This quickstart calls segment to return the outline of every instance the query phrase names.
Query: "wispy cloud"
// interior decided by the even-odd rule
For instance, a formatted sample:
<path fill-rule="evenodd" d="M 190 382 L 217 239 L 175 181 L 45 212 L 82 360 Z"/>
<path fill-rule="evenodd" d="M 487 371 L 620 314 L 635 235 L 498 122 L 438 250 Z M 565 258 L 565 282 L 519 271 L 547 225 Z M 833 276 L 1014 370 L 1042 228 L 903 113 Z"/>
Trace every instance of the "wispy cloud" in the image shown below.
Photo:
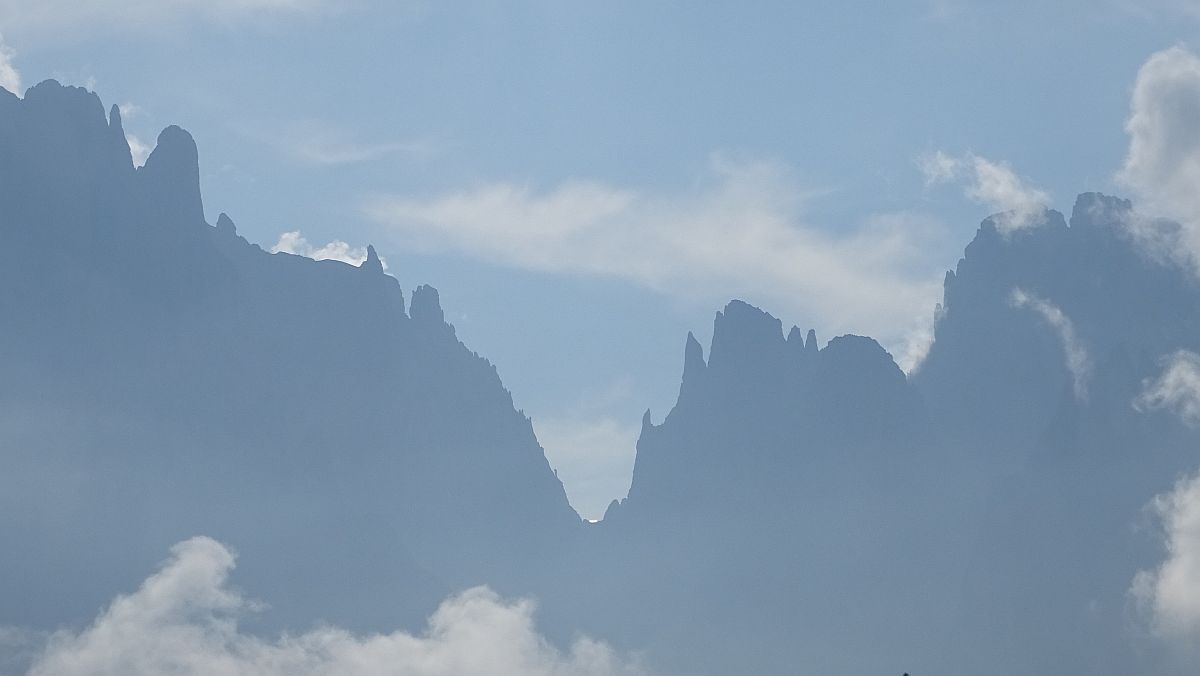
<path fill-rule="evenodd" d="M 81 632 L 63 631 L 53 636 L 27 676 L 97 676 L 115 674 L 126 676 L 159 676 L 163 674 L 234 676 L 327 676 L 335 673 L 362 676 L 462 676 L 487 673 L 498 676 L 611 676 L 643 673 L 638 667 L 598 641 L 579 637 L 566 652 L 555 647 L 535 630 L 532 602 L 507 602 L 486 588 L 475 588 L 447 599 L 431 617 L 426 632 L 417 635 L 400 632 L 360 636 L 331 626 L 270 641 L 239 629 L 238 620 L 257 606 L 226 583 L 236 559 L 221 543 L 200 536 L 174 546 L 169 560 L 134 593 L 119 597 L 90 626 Z"/>
<path fill-rule="evenodd" d="M 367 247 L 354 247 L 341 240 L 335 240 L 320 246 L 314 246 L 298 231 L 291 231 L 281 234 L 276 244 L 271 247 L 271 253 L 285 253 L 307 257 L 316 260 L 335 260 L 354 265 L 358 265 L 367 259 Z M 381 260 L 386 269 L 386 261 Z"/>
<path fill-rule="evenodd" d="M 433 140 L 384 138 L 364 139 L 364 135 L 325 120 L 299 119 L 300 120 L 245 123 L 238 123 L 236 130 L 248 138 L 272 149 L 281 155 L 303 165 L 316 166 L 339 166 L 373 161 L 395 156 L 411 160 L 425 160 L 437 153 L 438 147 Z"/>
<path fill-rule="evenodd" d="M 399 155 L 415 159 L 427 158 L 435 152 L 435 144 L 426 140 L 416 140 L 376 139 L 365 142 L 360 136 L 330 122 L 309 119 L 277 125 L 271 131 L 260 131 L 257 135 L 301 162 L 317 165 L 341 165 L 370 161 L 393 155 Z"/>
<path fill-rule="evenodd" d="M 953 156 L 939 150 L 918 158 L 918 166 L 924 175 L 927 186 L 949 183 L 961 184 L 967 197 L 1001 214 L 995 221 L 1000 232 L 1010 232 L 1040 224 L 1044 210 L 1050 206 L 1050 194 L 1031 185 L 1027 179 L 1020 176 L 1005 162 L 992 160 L 970 153 L 960 156 Z"/>
<path fill-rule="evenodd" d="M 542 191 L 522 183 L 494 182 L 425 199 L 388 195 L 370 199 L 363 209 L 371 219 L 388 227 L 393 236 L 411 250 L 429 253 L 452 252 L 500 265 L 550 273 L 609 277 L 626 280 L 655 290 L 712 304 L 740 296 L 787 311 L 828 333 L 852 331 L 870 333 L 896 346 L 914 326 L 927 320 L 938 297 L 947 253 L 948 230 L 931 219 L 908 212 L 875 216 L 852 232 L 835 234 L 805 222 L 801 212 L 810 196 L 783 165 L 767 162 L 732 162 L 715 156 L 701 185 L 675 194 L 654 194 L 595 181 L 571 180 Z"/>
<path fill-rule="evenodd" d="M 1139 572 L 1132 584 L 1131 593 L 1147 617 L 1152 631 L 1160 638 L 1171 642 L 1177 646 L 1200 656 L 1200 541 L 1200 475 L 1181 479 L 1170 492 L 1157 496 L 1151 504 L 1152 511 L 1160 521 L 1167 557 L 1156 569 Z"/>
<path fill-rule="evenodd" d="M 13 51 L 4 43 L 3 36 L 0 34 L 0 86 L 12 93 L 19 96 L 23 95 L 22 80 L 19 72 L 16 68 L 13 62 L 15 55 Z"/>
<path fill-rule="evenodd" d="M 1195 426 L 1200 425 L 1200 355 L 1187 350 L 1179 350 L 1166 359 L 1164 369 L 1158 377 L 1147 381 L 1144 385 L 1144 389 L 1134 402 L 1134 406 L 1139 410 L 1165 409 L 1174 412 L 1187 424 Z"/>
<path fill-rule="evenodd" d="M 1066 316 L 1060 308 L 1049 301 L 1017 287 L 1010 293 L 1010 303 L 1017 308 L 1028 308 L 1037 313 L 1056 333 L 1064 351 L 1066 367 L 1072 378 L 1075 397 L 1080 400 L 1087 399 L 1088 383 L 1091 372 L 1091 363 L 1088 351 L 1076 333 L 1073 322 Z"/>

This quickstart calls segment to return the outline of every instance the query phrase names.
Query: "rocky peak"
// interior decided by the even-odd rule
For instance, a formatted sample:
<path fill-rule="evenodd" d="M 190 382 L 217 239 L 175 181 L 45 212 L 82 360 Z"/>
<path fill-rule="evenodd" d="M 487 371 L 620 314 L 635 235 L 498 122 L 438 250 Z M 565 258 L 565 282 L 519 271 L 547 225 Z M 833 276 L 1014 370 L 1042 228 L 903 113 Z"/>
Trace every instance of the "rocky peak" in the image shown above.
<path fill-rule="evenodd" d="M 1094 227 L 1098 225 L 1106 225 L 1123 220 L 1132 213 L 1132 205 L 1131 201 L 1095 192 L 1087 192 L 1077 196 L 1072 212 L 1070 223 L 1072 227 Z"/>
<path fill-rule="evenodd" d="M 432 325 L 439 325 L 444 324 L 444 314 L 440 304 L 439 294 L 436 288 L 428 285 L 420 285 L 413 292 L 410 307 L 410 315 L 412 320 L 421 324 Z"/>
<path fill-rule="evenodd" d="M 384 272 L 382 263 L 373 245 L 367 245 L 367 258 L 358 266 L 363 270 L 380 274 Z M 436 299 L 436 290 L 433 291 Z"/>
<path fill-rule="evenodd" d="M 235 225 L 231 218 L 225 213 L 220 213 L 215 226 L 218 232 L 232 236 L 237 234 Z"/>
<path fill-rule="evenodd" d="M 144 183 L 149 204 L 153 208 L 155 216 L 166 221 L 166 225 L 184 225 L 204 222 L 203 208 L 200 190 L 198 156 L 196 144 L 189 133 L 177 126 L 171 125 L 164 129 L 158 137 L 156 146 L 137 173 Z"/>
<path fill-rule="evenodd" d="M 745 367 L 777 365 L 783 361 L 786 345 L 780 320 L 766 312 L 739 300 L 733 300 L 727 304 L 723 311 L 718 312 L 714 321 L 714 330 L 708 366 L 723 370 L 731 367 L 737 370 Z"/>

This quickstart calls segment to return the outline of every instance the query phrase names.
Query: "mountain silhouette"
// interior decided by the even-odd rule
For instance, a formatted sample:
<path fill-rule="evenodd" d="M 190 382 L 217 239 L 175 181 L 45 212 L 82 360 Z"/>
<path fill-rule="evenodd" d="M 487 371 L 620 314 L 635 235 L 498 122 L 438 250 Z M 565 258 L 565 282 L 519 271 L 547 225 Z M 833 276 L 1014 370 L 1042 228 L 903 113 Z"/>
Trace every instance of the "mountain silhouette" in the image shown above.
<path fill-rule="evenodd" d="M 220 538 L 241 552 L 243 584 L 274 600 L 269 619 L 283 625 L 324 620 L 357 627 L 421 620 L 448 591 L 486 581 L 499 588 L 525 593 L 553 550 L 574 538 L 581 526 L 523 414 L 516 411 L 493 366 L 463 345 L 444 318 L 435 288 L 418 287 L 406 312 L 404 294 L 373 251 L 361 266 L 266 252 L 237 235 L 233 220 L 224 214 L 208 226 L 201 201 L 197 148 L 188 132 L 168 126 L 143 167 L 134 168 L 115 106 L 107 118 L 96 94 L 47 80 L 19 98 L 0 93 L 0 229 L 7 244 L 1 253 L 0 411 L 5 470 L 0 478 L 0 539 L 21 544 L 5 560 L 0 581 L 0 624 L 77 622 L 154 565 L 170 544 L 200 532 Z"/>
<path fill-rule="evenodd" d="M 1200 351 L 1200 292 L 1193 274 L 1141 242 L 1132 224 L 1145 222 L 1128 201 L 1093 193 L 1079 196 L 1069 217 L 1048 209 L 1027 228 L 1009 231 L 986 218 L 947 280 L 928 356 L 910 375 L 872 338 L 845 334 L 827 340 L 738 299 L 716 314 L 709 350 L 686 335 L 678 400 L 666 416 L 644 415 L 631 487 L 595 525 L 581 521 L 494 366 L 459 342 L 435 288 L 420 285 L 406 297 L 372 246 L 361 266 L 268 252 L 240 237 L 234 219 L 221 212 L 210 226 L 199 187 L 201 153 L 187 131 L 168 126 L 142 168 L 134 167 L 116 106 L 107 113 L 95 93 L 46 80 L 19 96 L 0 94 L 0 464 L 0 624 L 48 629 L 87 622 L 114 594 L 131 589 L 173 543 L 201 533 L 229 544 L 241 555 L 234 582 L 272 601 L 255 630 L 300 629 L 323 621 L 367 631 L 415 628 L 446 594 L 479 584 L 537 599 L 546 633 L 558 641 L 585 632 L 641 654 L 657 674 L 894 673 L 898 664 L 915 673 L 1110 675 L 1175 672 L 1132 627 L 1129 588 L 1134 576 L 1162 561 L 1162 543 L 1143 524 L 1146 504 L 1200 465 L 1200 434 L 1168 411 L 1139 411 L 1132 404 L 1176 350 Z"/>

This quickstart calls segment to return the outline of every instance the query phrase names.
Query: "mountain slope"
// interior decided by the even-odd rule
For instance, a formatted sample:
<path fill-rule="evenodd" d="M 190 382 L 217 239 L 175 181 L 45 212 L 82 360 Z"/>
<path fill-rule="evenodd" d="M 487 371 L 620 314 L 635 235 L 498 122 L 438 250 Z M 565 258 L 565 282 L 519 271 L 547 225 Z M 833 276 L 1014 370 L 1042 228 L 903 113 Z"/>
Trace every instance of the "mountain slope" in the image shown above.
<path fill-rule="evenodd" d="M 0 91 L 0 283 L 8 292 L 0 296 L 0 443 L 6 468 L 0 482 L 0 539 L 20 544 L 3 559 L 0 623 L 53 623 L 81 618 L 153 564 L 171 543 L 200 532 L 221 539 L 243 552 L 246 584 L 277 602 L 264 621 L 280 625 L 325 619 L 378 629 L 423 616 L 446 590 L 487 582 L 503 590 L 527 591 L 546 566 L 546 554 L 575 538 L 580 524 L 524 417 L 489 363 L 463 346 L 442 316 L 436 289 L 417 288 L 407 314 L 401 290 L 374 253 L 360 267 L 266 252 L 242 239 L 224 213 L 213 228 L 203 219 L 196 145 L 176 126 L 165 129 L 144 167 L 134 169 L 115 105 L 107 119 L 96 95 L 49 81 L 30 89 L 23 100 Z"/>

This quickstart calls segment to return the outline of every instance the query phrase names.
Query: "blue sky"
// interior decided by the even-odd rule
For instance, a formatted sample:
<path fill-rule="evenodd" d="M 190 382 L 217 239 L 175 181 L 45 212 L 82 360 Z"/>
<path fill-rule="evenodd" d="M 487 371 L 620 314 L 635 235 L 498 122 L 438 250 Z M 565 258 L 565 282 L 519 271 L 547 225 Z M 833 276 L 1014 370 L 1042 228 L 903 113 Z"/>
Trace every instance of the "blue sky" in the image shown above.
<path fill-rule="evenodd" d="M 674 401 L 688 329 L 706 345 L 714 311 L 739 296 L 822 338 L 849 332 L 873 335 L 907 365 L 929 321 L 941 281 L 984 216 L 1001 208 L 1070 207 L 1076 193 L 1092 189 L 1128 195 L 1136 184 L 1118 179 L 1131 143 L 1126 131 L 1135 79 L 1153 53 L 1196 42 L 1200 1 L 730 3 L 646 2 L 337 2 L 321 0 L 43 0 L 37 4 L 0 0 L 0 83 L 30 85 L 49 77 L 94 88 L 107 103 L 121 103 L 132 144 L 151 147 L 159 129 L 174 122 L 191 131 L 199 143 L 207 217 L 227 211 L 247 238 L 264 246 L 352 259 L 373 242 L 407 292 L 423 282 L 439 287 L 448 318 L 468 345 L 491 359 L 536 428 L 576 507 L 591 518 L 627 488 L 638 422 L 647 407 L 659 421 Z"/>

